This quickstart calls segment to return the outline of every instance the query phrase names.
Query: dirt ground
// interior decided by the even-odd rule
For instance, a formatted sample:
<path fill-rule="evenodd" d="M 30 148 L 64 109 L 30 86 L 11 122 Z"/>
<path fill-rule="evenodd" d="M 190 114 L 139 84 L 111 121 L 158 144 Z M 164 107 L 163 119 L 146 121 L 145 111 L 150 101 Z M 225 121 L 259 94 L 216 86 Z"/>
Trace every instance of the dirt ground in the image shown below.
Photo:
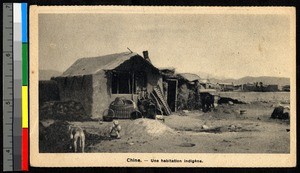
<path fill-rule="evenodd" d="M 78 122 L 68 122 L 71 124 L 75 124 L 82 127 L 86 133 L 86 152 L 107 152 L 124 153 L 128 152 L 149 153 L 289 153 L 290 149 L 290 130 L 289 120 L 278 120 L 270 119 L 271 114 L 278 102 L 270 101 L 255 101 L 245 104 L 226 104 L 220 105 L 210 112 L 204 113 L 200 111 L 178 112 L 165 117 L 165 122 L 157 120 L 146 119 L 128 120 L 118 120 L 122 127 L 121 135 L 121 139 L 112 139 L 108 137 L 109 129 L 113 122 L 106 122 L 100 123 L 96 121 Z M 55 121 L 52 120 L 44 120 L 42 125 L 48 126 Z M 41 152 L 52 152 L 43 146 L 39 148 Z M 240 114 L 240 110 L 246 110 L 246 114 Z"/>

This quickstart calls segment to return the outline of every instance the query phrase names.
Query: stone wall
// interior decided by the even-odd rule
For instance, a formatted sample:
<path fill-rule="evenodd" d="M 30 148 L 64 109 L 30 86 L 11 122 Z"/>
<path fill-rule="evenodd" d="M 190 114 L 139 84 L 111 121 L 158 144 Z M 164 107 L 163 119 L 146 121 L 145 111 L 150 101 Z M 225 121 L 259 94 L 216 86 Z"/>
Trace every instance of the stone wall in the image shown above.
<path fill-rule="evenodd" d="M 60 100 L 59 89 L 56 81 L 50 80 L 45 80 L 43 81 L 39 81 L 39 106 L 42 106 L 45 102 L 52 101 L 56 101 Z"/>
<path fill-rule="evenodd" d="M 79 121 L 90 120 L 90 118 L 86 113 L 81 103 L 80 102 L 70 101 L 51 101 L 49 102 L 45 102 L 43 106 L 41 106 L 39 112 L 39 116 L 40 120 L 47 119 L 61 120 L 72 121 Z"/>
<path fill-rule="evenodd" d="M 92 116 L 92 107 L 93 97 L 92 99 L 93 93 L 93 86 L 92 75 L 86 75 L 84 76 L 58 77 L 54 78 L 58 85 L 60 96 L 61 101 L 71 101 L 80 102 L 84 108 L 88 116 Z"/>

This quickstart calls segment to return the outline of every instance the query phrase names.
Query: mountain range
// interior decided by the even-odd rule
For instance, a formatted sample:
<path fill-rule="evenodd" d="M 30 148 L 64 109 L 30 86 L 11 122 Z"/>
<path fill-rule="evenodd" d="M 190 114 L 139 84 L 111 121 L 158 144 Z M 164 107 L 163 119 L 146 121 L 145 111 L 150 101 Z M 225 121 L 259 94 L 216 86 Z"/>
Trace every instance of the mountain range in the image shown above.
<path fill-rule="evenodd" d="M 282 77 L 263 76 L 257 77 L 245 76 L 247 77 L 245 77 L 238 79 L 225 79 L 211 78 L 209 79 L 211 83 L 227 83 L 240 84 L 253 83 L 257 82 L 261 82 L 264 84 L 276 84 L 280 86 L 286 85 L 290 85 L 290 78 Z"/>
<path fill-rule="evenodd" d="M 230 78 L 213 76 L 209 74 L 198 72 L 200 73 L 196 73 L 203 79 L 207 79 L 208 78 L 211 83 L 225 83 L 242 84 L 258 82 L 262 82 L 264 84 L 276 84 L 280 86 L 286 85 L 290 85 L 290 78 L 284 77 L 278 77 L 266 76 L 254 77 L 248 76 L 238 79 L 234 79 Z M 62 74 L 63 73 L 55 70 L 39 70 L 39 80 L 49 80 L 52 78 L 50 77 L 58 76 Z"/>
<path fill-rule="evenodd" d="M 50 80 L 52 76 L 53 77 L 58 76 L 62 74 L 63 73 L 58 71 L 52 70 L 39 70 L 39 80 Z"/>

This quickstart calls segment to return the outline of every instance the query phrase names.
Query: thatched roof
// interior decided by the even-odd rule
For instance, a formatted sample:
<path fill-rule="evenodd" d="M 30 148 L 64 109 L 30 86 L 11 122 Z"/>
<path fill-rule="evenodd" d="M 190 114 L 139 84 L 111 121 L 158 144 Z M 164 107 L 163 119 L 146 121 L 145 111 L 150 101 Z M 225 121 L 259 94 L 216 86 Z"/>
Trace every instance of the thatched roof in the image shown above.
<path fill-rule="evenodd" d="M 188 82 L 193 82 L 199 80 L 200 80 L 200 78 L 197 74 L 187 73 L 181 73 L 177 75 L 179 76 L 179 77 L 184 79 L 185 80 L 190 81 Z"/>
<path fill-rule="evenodd" d="M 157 68 L 161 71 L 174 71 L 175 73 L 175 68 L 173 67 L 159 67 L 161 68 Z"/>
<path fill-rule="evenodd" d="M 175 72 L 175 68 L 173 67 L 165 67 L 163 68 L 159 68 L 159 70 L 161 73 L 161 74 L 169 77 L 173 77 L 176 78 Z"/>
<path fill-rule="evenodd" d="M 77 76 L 84 75 L 95 74 L 101 70 L 112 70 L 124 63 L 125 61 L 129 60 L 133 57 L 137 57 L 141 59 L 146 63 L 151 66 L 151 67 L 157 69 L 150 62 L 146 60 L 141 56 L 136 53 L 132 52 L 125 52 L 121 53 L 113 54 L 103 56 L 87 58 L 83 58 L 79 59 L 66 70 L 61 76 L 61 77 L 72 76 Z"/>
<path fill-rule="evenodd" d="M 210 83 L 209 79 L 201 79 L 199 82 L 203 84 Z"/>

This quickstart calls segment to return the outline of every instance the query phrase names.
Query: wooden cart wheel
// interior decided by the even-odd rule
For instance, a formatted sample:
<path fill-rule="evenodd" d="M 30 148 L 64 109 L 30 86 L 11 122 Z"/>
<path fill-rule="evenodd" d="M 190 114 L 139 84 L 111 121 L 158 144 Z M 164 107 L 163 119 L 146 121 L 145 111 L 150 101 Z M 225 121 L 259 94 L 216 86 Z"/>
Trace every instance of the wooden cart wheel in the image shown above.
<path fill-rule="evenodd" d="M 131 113 L 131 120 L 136 120 L 134 119 L 142 118 L 142 113 L 140 111 L 136 110 L 135 111 Z"/>

